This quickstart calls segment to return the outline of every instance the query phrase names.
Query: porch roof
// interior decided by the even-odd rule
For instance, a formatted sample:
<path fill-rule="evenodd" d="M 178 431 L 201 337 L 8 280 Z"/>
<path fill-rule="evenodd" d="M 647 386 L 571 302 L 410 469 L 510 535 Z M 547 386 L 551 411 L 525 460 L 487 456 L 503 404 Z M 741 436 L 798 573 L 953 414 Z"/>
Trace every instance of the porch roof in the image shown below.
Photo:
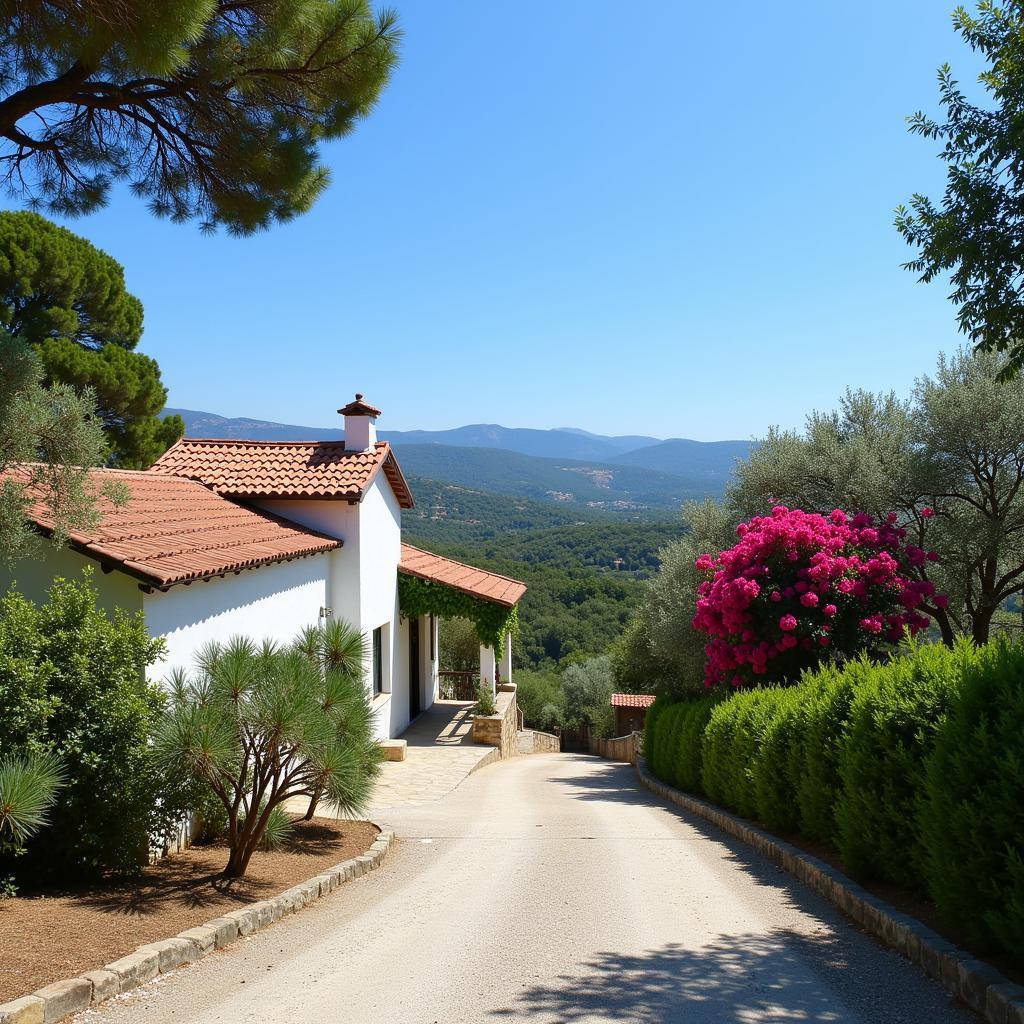
<path fill-rule="evenodd" d="M 401 547 L 400 572 L 458 590 L 471 596 L 507 607 L 513 607 L 527 590 L 527 586 L 520 581 L 437 555 L 404 543 Z"/>

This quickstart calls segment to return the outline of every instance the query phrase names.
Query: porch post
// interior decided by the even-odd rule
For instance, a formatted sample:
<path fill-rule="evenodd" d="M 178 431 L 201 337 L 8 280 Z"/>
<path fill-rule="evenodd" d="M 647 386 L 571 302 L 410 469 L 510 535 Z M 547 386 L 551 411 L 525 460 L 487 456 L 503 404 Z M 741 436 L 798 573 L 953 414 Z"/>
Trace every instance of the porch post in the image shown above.
<path fill-rule="evenodd" d="M 500 665 L 500 679 L 503 684 L 512 683 L 512 637 L 510 632 L 505 636 L 504 650 Z"/>
<path fill-rule="evenodd" d="M 480 676 L 481 682 L 489 686 L 493 692 L 495 689 L 495 670 L 496 666 L 494 649 L 481 645 L 480 650 Z"/>

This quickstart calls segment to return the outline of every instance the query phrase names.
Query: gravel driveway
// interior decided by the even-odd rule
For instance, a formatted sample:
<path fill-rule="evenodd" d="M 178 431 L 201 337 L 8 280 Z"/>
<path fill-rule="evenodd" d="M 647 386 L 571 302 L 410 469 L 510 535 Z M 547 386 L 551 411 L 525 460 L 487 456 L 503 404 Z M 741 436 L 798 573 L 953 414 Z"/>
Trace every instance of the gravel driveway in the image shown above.
<path fill-rule="evenodd" d="M 829 905 L 745 847 L 699 822 L 691 822 L 637 785 L 631 768 L 590 757 L 564 754 L 523 757 L 482 769 L 439 802 L 391 815 L 401 841 L 380 869 L 270 929 L 80 1019 L 95 1024 L 346 1022 L 350 1024 L 451 1024 L 495 1022 L 748 1022 L 777 1021 L 944 1024 L 977 1020 L 904 959 L 877 946 Z"/>

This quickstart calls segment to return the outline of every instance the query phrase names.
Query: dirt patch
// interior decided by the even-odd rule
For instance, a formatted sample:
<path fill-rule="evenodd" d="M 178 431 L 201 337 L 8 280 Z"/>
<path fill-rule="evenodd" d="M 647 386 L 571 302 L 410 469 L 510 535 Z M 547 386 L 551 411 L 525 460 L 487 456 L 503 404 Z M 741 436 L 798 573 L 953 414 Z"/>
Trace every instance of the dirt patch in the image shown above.
<path fill-rule="evenodd" d="M 145 869 L 138 879 L 105 882 L 66 890 L 23 891 L 16 899 L 0 900 L 0 1003 L 29 993 L 53 981 L 73 977 L 122 957 L 142 944 L 161 940 L 252 902 L 270 898 L 333 865 L 366 852 L 379 832 L 370 822 L 319 819 L 297 823 L 292 837 L 283 850 L 254 854 L 245 879 L 227 880 L 220 876 L 228 856 L 223 845 L 198 846 L 169 857 Z"/>

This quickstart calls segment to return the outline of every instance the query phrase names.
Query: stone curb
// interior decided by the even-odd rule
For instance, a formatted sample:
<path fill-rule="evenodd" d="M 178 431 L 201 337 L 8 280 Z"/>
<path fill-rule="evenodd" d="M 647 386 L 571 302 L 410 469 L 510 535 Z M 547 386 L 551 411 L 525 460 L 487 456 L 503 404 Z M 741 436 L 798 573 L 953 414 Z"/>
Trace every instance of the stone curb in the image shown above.
<path fill-rule="evenodd" d="M 737 816 L 703 800 L 669 786 L 651 775 L 643 758 L 637 758 L 636 772 L 643 785 L 657 795 L 708 821 L 725 832 L 751 845 L 767 859 L 788 872 L 830 901 L 875 938 L 912 961 L 991 1024 L 1024 1024 L 1024 987 L 1011 983 L 994 968 L 952 944 L 914 918 L 902 913 L 870 893 L 833 867 Z"/>
<path fill-rule="evenodd" d="M 395 832 L 386 826 L 379 826 L 379 834 L 366 853 L 338 864 L 273 898 L 252 904 L 196 927 L 190 928 L 169 939 L 140 946 L 135 951 L 100 969 L 87 972 L 80 977 L 52 983 L 31 994 L 0 1005 L 0 1024 L 48 1024 L 127 992 L 181 966 L 195 961 L 239 938 L 261 930 L 326 895 L 342 884 L 377 868 L 394 841 Z"/>

